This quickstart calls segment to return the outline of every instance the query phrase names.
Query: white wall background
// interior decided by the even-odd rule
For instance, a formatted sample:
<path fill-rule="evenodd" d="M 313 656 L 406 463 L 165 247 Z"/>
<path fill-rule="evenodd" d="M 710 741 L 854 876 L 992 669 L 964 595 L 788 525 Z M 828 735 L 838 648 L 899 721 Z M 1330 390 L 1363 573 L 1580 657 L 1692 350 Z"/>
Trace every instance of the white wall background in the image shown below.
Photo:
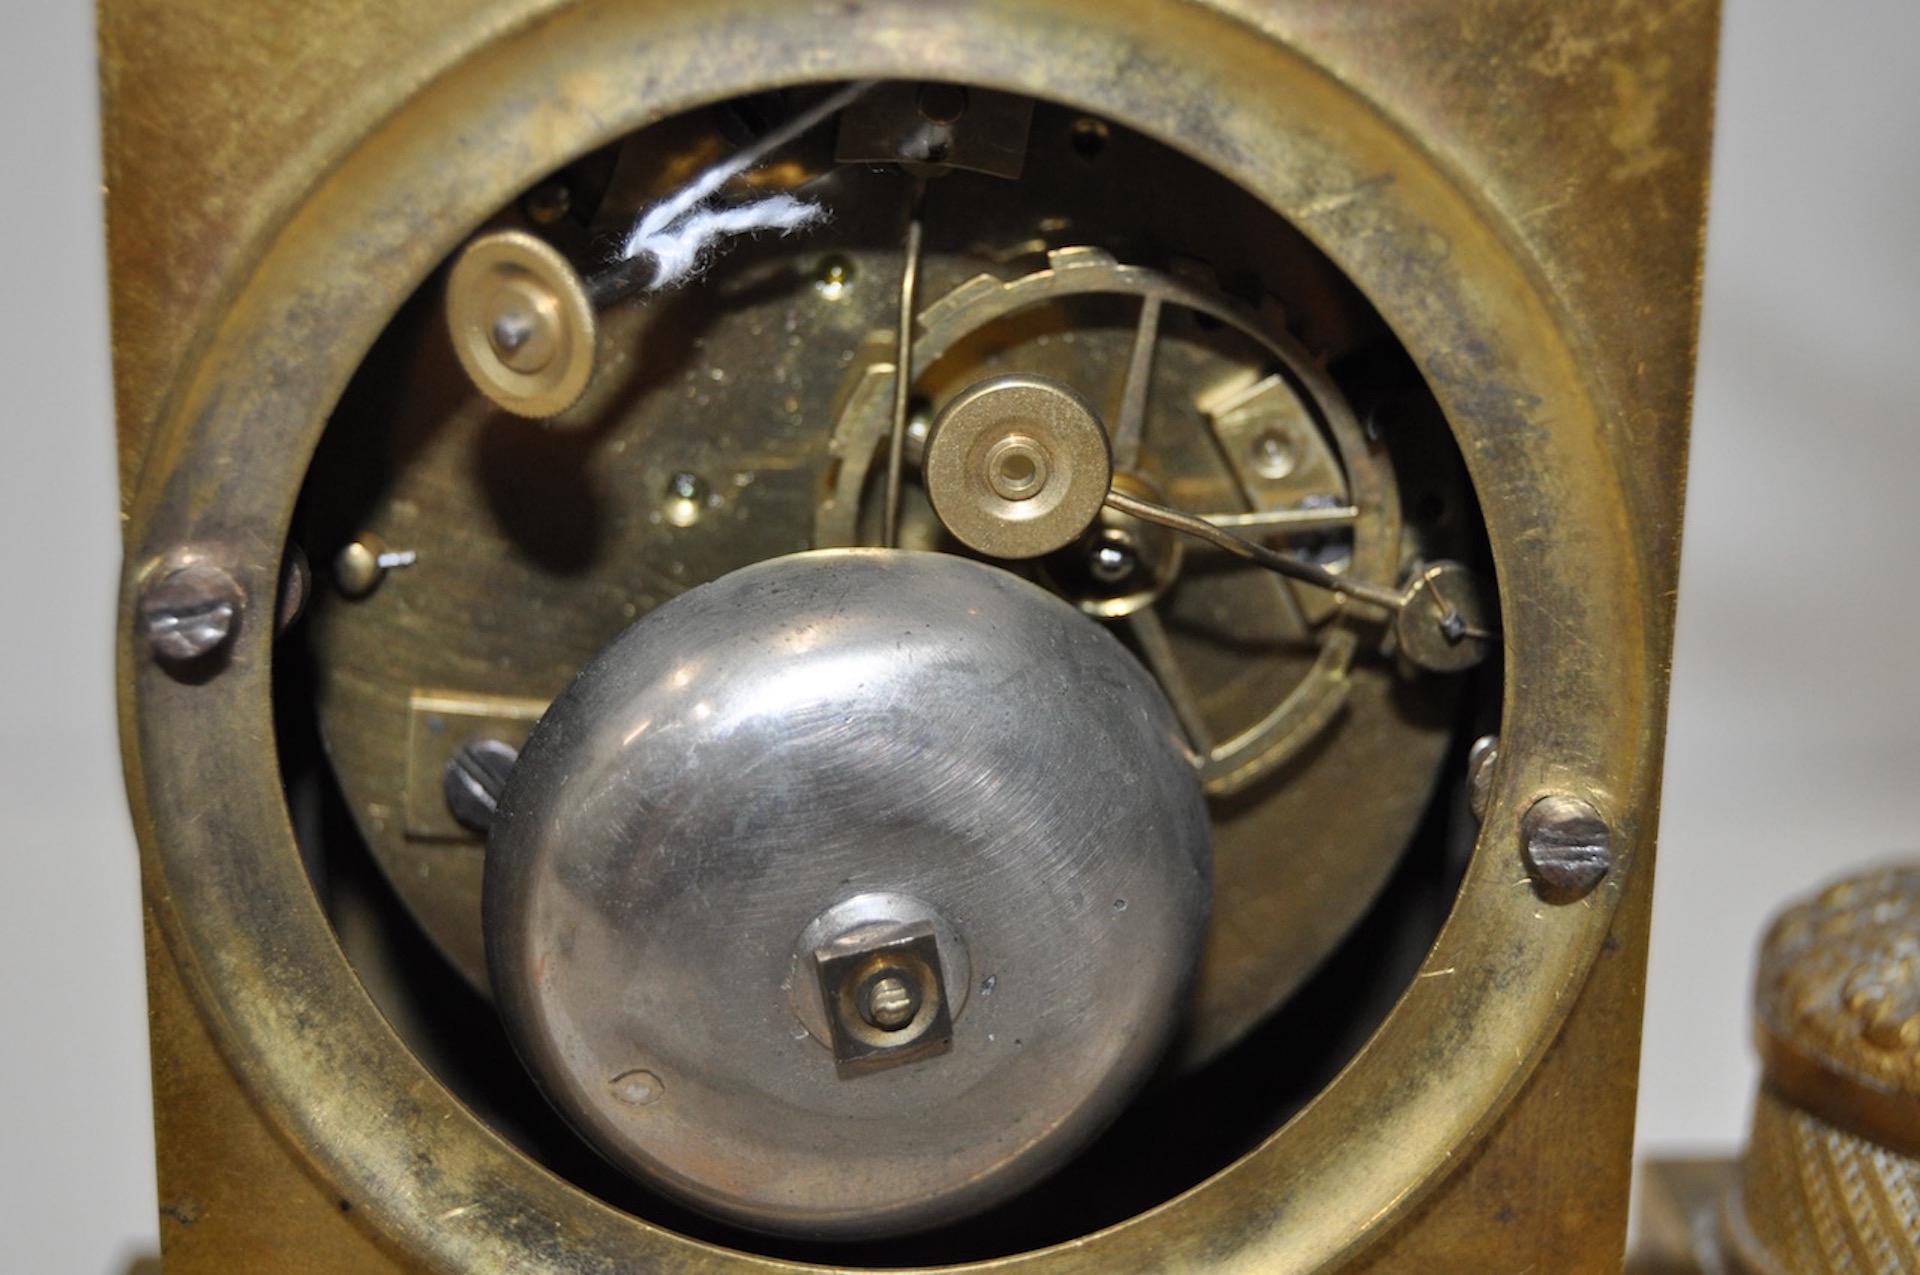
<path fill-rule="evenodd" d="M 1908 0 L 1730 0 L 1724 42 L 1707 294 L 1642 1083 L 1643 1150 L 1730 1149 L 1740 1140 L 1753 1081 L 1745 1014 L 1752 947 L 1764 919 L 1782 900 L 1850 867 L 1920 846 L 1920 591 L 1910 586 L 1920 534 L 1920 84 L 1920 6 Z M 0 399 L 0 855 L 0 1231 L 8 1270 L 118 1274 L 155 1239 L 135 858 L 118 777 L 110 669 L 117 548 L 89 5 L 14 3 L 0 26 L 0 341 L 6 392 Z"/>
<path fill-rule="evenodd" d="M 1910 584 L 1920 552 L 1920 85 L 1910 52 L 1920 43 L 1920 4 L 1899 0 L 1811 4 L 1782 0 L 1729 0 L 1725 17 L 1702 335 L 1642 1069 L 1639 1138 L 1643 1151 L 1723 1147 L 1741 1138 L 1755 1073 L 1747 1041 L 1751 961 L 1763 922 L 1789 897 L 1853 867 L 1920 850 L 1920 595 Z"/>
<path fill-rule="evenodd" d="M 119 552 L 99 191 L 98 130 L 90 3 L 12 1 L 0 6 L 0 361 L 9 387 L 0 404 L 0 737 L 0 1182 L 0 1269 L 35 1275 L 121 1275 L 135 1256 L 157 1250 L 140 910 L 135 852 L 120 781 L 113 698 L 112 657 Z"/>

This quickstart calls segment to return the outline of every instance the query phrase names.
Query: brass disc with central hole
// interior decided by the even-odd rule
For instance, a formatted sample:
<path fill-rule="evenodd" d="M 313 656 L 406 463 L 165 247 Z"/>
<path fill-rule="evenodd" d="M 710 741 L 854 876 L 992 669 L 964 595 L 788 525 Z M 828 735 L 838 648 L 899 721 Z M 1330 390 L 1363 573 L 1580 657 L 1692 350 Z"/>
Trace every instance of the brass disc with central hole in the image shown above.
<path fill-rule="evenodd" d="M 577 401 L 592 374 L 596 339 L 596 315 L 579 277 L 564 257 L 542 238 L 513 229 L 479 238 L 464 250 L 449 273 L 446 304 L 448 327 L 456 354 L 472 382 L 495 403 L 513 413 L 530 418 L 554 417 Z"/>
<path fill-rule="evenodd" d="M 1081 538 L 1098 514 L 1112 478 L 1112 459 L 1106 429 L 1082 398 L 1064 385 L 1031 376 L 1006 375 L 983 381 L 955 397 L 932 423 L 924 448 L 922 475 L 931 505 L 947 529 L 973 551 L 1002 560 L 1036 558 L 1064 548 Z"/>

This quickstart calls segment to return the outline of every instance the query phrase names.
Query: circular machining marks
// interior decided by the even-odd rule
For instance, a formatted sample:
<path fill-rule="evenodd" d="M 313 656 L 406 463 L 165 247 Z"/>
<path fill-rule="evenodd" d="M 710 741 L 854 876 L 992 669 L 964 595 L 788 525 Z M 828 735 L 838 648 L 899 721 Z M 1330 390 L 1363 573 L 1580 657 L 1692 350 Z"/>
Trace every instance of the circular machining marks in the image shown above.
<path fill-rule="evenodd" d="M 1060 599 L 1003 571 L 956 555 L 836 549 L 764 561 L 692 590 L 647 614 L 596 656 L 535 728 L 511 774 L 488 839 L 484 904 L 490 973 L 503 1020 L 528 1069 L 566 1119 L 609 1160 L 697 1208 L 755 1229 L 800 1236 L 870 1238 L 952 1221 L 1006 1198 L 1061 1164 L 1117 1116 L 1167 1049 L 1199 961 L 1209 912 L 1212 853 L 1207 806 L 1177 724 L 1149 674 L 1115 638 Z"/>
<path fill-rule="evenodd" d="M 1112 480 L 1112 458 L 1107 431 L 1092 407 L 1071 388 L 1039 376 L 1003 375 L 982 381 L 956 396 L 932 422 L 923 459 L 924 482 L 935 511 L 957 539 L 978 552 L 1006 560 L 1039 557 L 1074 543 L 1097 517 Z"/>

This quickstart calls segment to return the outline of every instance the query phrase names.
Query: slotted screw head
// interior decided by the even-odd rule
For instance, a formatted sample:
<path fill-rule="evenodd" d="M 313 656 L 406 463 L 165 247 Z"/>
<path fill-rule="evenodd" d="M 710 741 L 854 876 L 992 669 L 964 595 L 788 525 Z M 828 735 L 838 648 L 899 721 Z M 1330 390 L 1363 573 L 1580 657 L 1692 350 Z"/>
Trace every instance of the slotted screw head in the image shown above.
<path fill-rule="evenodd" d="M 204 658 L 227 644 L 236 630 L 245 595 L 228 571 L 205 558 L 196 558 L 181 565 L 159 568 L 143 591 L 138 606 L 138 629 L 156 658 L 168 664 L 185 664 Z"/>
<path fill-rule="evenodd" d="M 1493 772 L 1498 760 L 1498 735 L 1488 734 L 1476 739 L 1470 748 L 1467 757 L 1467 791 L 1470 810 L 1475 819 L 1484 820 L 1491 795 Z"/>
<path fill-rule="evenodd" d="M 865 990 L 861 1009 L 862 1017 L 871 1025 L 884 1031 L 897 1031 L 911 1023 L 919 1010 L 919 996 L 906 979 L 896 974 L 889 974 L 874 980 Z"/>
<path fill-rule="evenodd" d="M 1555 793 L 1537 799 L 1522 818 L 1522 855 L 1544 898 L 1565 903 L 1586 896 L 1605 877 L 1612 867 L 1611 829 L 1595 807 L 1584 799 Z"/>
<path fill-rule="evenodd" d="M 443 773 L 443 792 L 449 812 L 464 828 L 482 835 L 487 833 L 518 755 L 514 747 L 498 739 L 484 738 L 463 744 L 449 760 Z"/>

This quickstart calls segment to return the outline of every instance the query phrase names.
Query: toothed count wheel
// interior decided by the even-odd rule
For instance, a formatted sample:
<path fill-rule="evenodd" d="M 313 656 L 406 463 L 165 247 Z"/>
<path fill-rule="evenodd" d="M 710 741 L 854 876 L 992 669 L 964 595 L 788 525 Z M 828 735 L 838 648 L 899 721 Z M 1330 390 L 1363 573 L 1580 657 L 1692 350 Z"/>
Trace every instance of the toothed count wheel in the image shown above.
<path fill-rule="evenodd" d="M 1119 481 L 1144 493 L 1171 487 L 1209 497 L 1208 521 L 1261 540 L 1297 546 L 1356 580 L 1391 587 L 1401 571 L 1401 514 L 1396 480 L 1379 444 L 1368 439 L 1341 391 L 1300 344 L 1246 306 L 1158 271 L 1121 264 L 1103 250 L 1077 246 L 1050 252 L 1044 269 L 1009 280 L 979 274 L 931 303 L 919 316 L 912 381 L 933 395 L 948 393 L 972 421 L 981 390 L 963 377 L 1016 359 L 992 343 L 1035 313 L 1063 317 L 1077 301 L 1122 302 L 1134 316 L 1118 378 L 1083 354 L 1089 335 L 1113 337 L 1110 312 L 1098 315 L 1106 327 L 1088 335 L 1068 325 L 1053 336 L 1068 353 L 1019 345 L 1019 360 L 1072 364 L 1072 374 L 1112 393 L 1108 418 L 1113 471 Z M 1241 572 L 1237 610 L 1272 616 L 1268 640 L 1314 647 L 1318 653 L 1294 685 L 1251 723 L 1224 728 L 1204 702 L 1160 603 L 1122 608 L 1111 604 L 1149 581 L 1155 594 L 1166 594 L 1179 570 L 1166 550 L 1149 566 L 1138 548 L 1147 534 L 1125 515 L 1102 514 L 1086 511 L 1074 535 L 1040 541 L 961 534 L 969 548 L 1006 559 L 1068 549 L 1042 570 L 1091 613 L 1117 619 L 1159 680 L 1191 741 L 1207 791 L 1223 797 L 1245 790 L 1306 748 L 1342 710 L 1353 660 L 1378 624 L 1356 623 L 1322 592 Z M 861 533 L 862 493 L 887 437 L 881 395 L 857 389 L 836 427 L 832 449 L 841 462 L 815 530 L 820 544 L 858 543 Z M 1179 343 L 1178 365 L 1155 376 L 1157 357 L 1168 340 Z M 1224 364 L 1197 376 L 1209 353 Z M 930 435 L 928 465 L 941 460 Z"/>

